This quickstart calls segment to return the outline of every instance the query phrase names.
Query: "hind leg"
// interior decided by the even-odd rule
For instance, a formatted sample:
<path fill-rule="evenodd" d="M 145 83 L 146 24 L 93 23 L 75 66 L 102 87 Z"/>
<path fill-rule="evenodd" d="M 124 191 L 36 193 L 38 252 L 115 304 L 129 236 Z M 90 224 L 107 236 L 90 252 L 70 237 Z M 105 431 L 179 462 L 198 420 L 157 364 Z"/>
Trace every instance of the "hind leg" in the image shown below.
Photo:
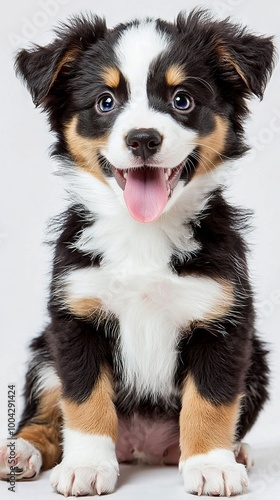
<path fill-rule="evenodd" d="M 43 335 L 32 342 L 32 357 L 26 377 L 25 392 L 26 405 L 16 433 L 12 438 L 0 441 L 0 479 L 7 479 L 12 470 L 17 480 L 34 478 L 39 474 L 40 470 L 52 468 L 61 458 L 60 434 L 61 420 L 61 412 L 59 407 L 60 393 L 59 381 L 50 362 Z"/>
<path fill-rule="evenodd" d="M 12 472 L 17 480 L 28 479 L 33 479 L 38 475 L 42 466 L 42 456 L 39 450 L 32 444 L 21 438 L 0 440 L 0 479 L 7 479 Z"/>
<path fill-rule="evenodd" d="M 254 465 L 252 450 L 249 444 L 243 442 L 239 442 L 235 444 L 233 449 L 236 459 L 237 462 L 242 464 L 245 465 L 247 470 L 251 470 Z"/>
<path fill-rule="evenodd" d="M 245 384 L 245 393 L 242 402 L 242 411 L 241 411 L 237 428 L 236 439 L 237 439 L 233 450 L 235 454 L 237 462 L 246 466 L 247 470 L 250 470 L 254 465 L 251 447 L 242 441 L 247 432 L 251 429 L 264 405 L 268 398 L 269 370 L 266 357 L 268 353 L 263 344 L 259 339 L 255 337 L 252 344 L 252 352 L 251 365 L 248 371 Z"/>
<path fill-rule="evenodd" d="M 237 428 L 236 438 L 237 442 L 242 441 L 247 432 L 250 430 L 256 421 L 269 396 L 268 392 L 269 378 L 269 369 L 267 361 L 268 352 L 263 344 L 257 337 L 253 337 L 252 346 L 251 364 L 246 377 L 245 384 L 244 396 L 242 400 L 242 411 L 241 411 Z"/>
<path fill-rule="evenodd" d="M 244 396 L 242 399 L 242 404 L 241 411 L 237 427 L 236 438 L 236 442 L 241 442 L 246 434 L 252 427 L 256 421 L 262 409 L 268 398 L 269 370 L 267 359 L 268 352 L 265 348 L 264 344 L 256 337 L 254 337 L 252 343 L 252 348 L 251 363 L 246 377 L 245 384 Z"/>

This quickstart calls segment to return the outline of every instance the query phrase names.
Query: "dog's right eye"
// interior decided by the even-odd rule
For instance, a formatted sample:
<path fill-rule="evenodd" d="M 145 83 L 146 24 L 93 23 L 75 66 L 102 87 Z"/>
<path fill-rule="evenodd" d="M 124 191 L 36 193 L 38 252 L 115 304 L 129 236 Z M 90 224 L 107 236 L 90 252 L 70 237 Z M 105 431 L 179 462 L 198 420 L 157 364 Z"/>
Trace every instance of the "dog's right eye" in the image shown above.
<path fill-rule="evenodd" d="M 116 103 L 114 97 L 110 94 L 109 93 L 101 95 L 97 102 L 97 110 L 102 113 L 107 113 L 111 111 L 115 108 Z"/>
<path fill-rule="evenodd" d="M 174 94 L 173 98 L 172 105 L 175 110 L 182 113 L 188 113 L 193 110 L 193 109 L 195 105 L 193 98 L 184 90 L 180 89 Z"/>

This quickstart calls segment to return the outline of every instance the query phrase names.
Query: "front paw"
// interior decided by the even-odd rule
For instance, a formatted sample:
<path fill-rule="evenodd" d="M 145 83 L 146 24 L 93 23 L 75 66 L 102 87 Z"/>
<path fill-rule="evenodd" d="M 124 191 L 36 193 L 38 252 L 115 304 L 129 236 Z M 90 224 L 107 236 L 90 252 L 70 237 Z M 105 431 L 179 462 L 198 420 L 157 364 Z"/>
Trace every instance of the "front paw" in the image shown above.
<path fill-rule="evenodd" d="M 54 468 L 51 474 L 51 484 L 54 490 L 66 496 L 83 496 L 90 495 L 112 493 L 115 489 L 119 472 L 119 467 L 117 462 L 104 462 L 94 466 L 79 466 L 71 465 L 64 460 Z"/>
<path fill-rule="evenodd" d="M 206 454 L 196 455 L 191 457 L 185 461 L 181 461 L 179 465 L 179 469 L 183 476 L 185 490 L 190 493 L 201 495 L 211 495 L 228 496 L 242 494 L 246 489 L 248 485 L 248 476 L 244 465 L 236 463 L 234 453 L 230 451 L 222 449 L 216 449 Z"/>
<path fill-rule="evenodd" d="M 69 429 L 63 429 L 64 443 L 64 456 L 62 462 L 54 468 L 51 474 L 51 484 L 54 490 L 66 496 L 80 496 L 110 493 L 114 491 L 119 473 L 119 467 L 115 452 L 115 445 L 112 439 L 108 436 L 92 435 Z"/>

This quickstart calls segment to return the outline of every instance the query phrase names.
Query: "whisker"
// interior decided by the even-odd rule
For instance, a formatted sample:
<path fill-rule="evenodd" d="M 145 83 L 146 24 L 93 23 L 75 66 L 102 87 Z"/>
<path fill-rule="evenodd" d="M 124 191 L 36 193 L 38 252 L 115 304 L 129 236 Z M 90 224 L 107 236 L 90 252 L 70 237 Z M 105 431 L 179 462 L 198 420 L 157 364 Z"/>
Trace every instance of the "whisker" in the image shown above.
<path fill-rule="evenodd" d="M 207 172 L 210 169 L 211 172 L 215 172 L 217 167 L 212 161 L 207 158 L 203 158 L 202 160 L 201 158 L 201 165 Z"/>
<path fill-rule="evenodd" d="M 213 171 L 216 169 L 216 165 L 207 157 L 204 155 L 198 153 L 193 155 L 194 158 L 199 161 L 200 159 L 201 164 L 205 169 L 205 170 L 210 168 L 211 171 Z"/>
<path fill-rule="evenodd" d="M 200 143 L 196 143 L 194 144 L 190 143 L 191 146 L 195 147 L 199 146 L 204 147 L 206 147 L 217 154 L 221 159 L 224 158 L 226 160 L 231 160 L 231 158 L 227 156 L 222 153 L 221 153 L 214 148 L 206 144 Z"/>
<path fill-rule="evenodd" d="M 104 157 L 100 158 L 99 160 L 101 167 L 102 167 L 106 170 L 110 170 L 110 164 L 108 160 Z"/>
<path fill-rule="evenodd" d="M 189 76 L 185 79 L 193 79 L 198 81 L 202 83 L 214 94 L 215 94 L 215 92 L 213 88 L 207 81 L 202 78 L 193 76 Z"/>
<path fill-rule="evenodd" d="M 188 167 L 191 166 L 192 168 L 196 168 L 195 167 L 194 163 L 191 158 L 187 158 L 187 160 L 184 166 L 185 170 L 186 168 L 187 174 L 189 174 Z M 198 158 L 193 157 L 196 159 Z"/>

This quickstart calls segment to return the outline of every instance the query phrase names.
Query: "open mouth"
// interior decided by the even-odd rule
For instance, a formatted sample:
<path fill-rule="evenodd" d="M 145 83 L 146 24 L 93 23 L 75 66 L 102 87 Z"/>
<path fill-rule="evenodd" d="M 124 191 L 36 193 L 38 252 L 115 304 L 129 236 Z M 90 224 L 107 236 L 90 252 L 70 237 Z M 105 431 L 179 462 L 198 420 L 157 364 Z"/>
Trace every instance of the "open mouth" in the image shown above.
<path fill-rule="evenodd" d="M 182 171 L 185 165 L 186 161 L 184 161 L 173 169 L 145 166 L 137 168 L 130 168 L 126 170 L 118 169 L 111 165 L 112 172 L 118 184 L 124 192 L 124 198 L 129 212 L 134 219 L 140 222 L 152 222 L 159 218 L 163 211 L 169 199 L 181 176 Z"/>

